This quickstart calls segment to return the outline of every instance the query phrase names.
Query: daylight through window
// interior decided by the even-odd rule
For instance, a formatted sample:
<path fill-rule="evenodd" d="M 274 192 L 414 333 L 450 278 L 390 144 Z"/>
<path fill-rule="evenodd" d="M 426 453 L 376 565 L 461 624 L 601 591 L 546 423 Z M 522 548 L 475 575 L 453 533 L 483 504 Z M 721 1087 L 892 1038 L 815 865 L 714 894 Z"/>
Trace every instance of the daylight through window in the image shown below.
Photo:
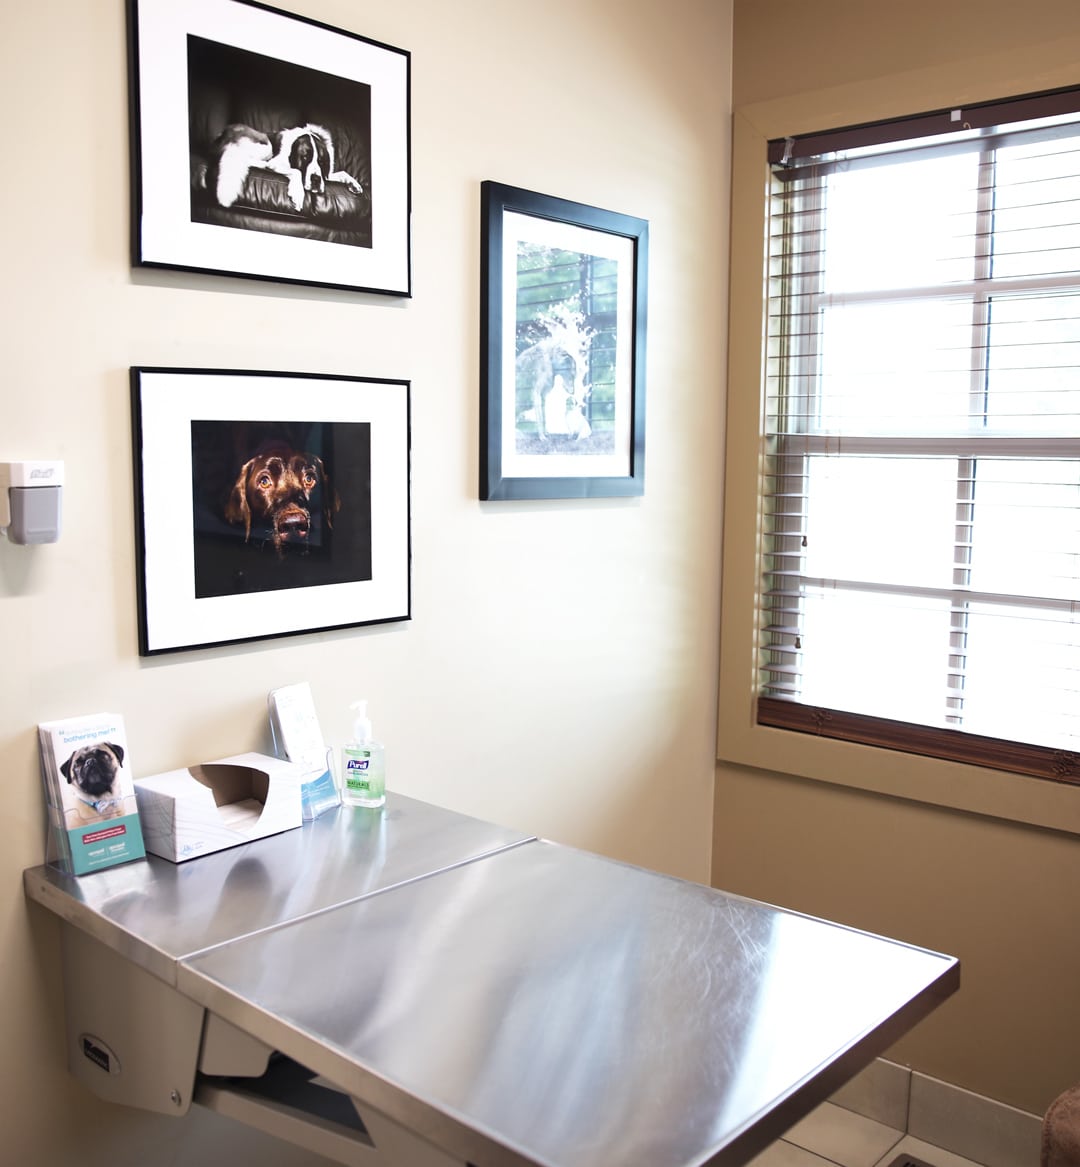
<path fill-rule="evenodd" d="M 919 138 L 877 146 L 870 130 L 842 149 L 828 138 L 775 143 L 770 195 L 769 318 L 767 344 L 766 465 L 759 722 L 1080 781 L 1080 550 L 1080 113 L 1007 122 L 998 108 L 941 114 L 942 133 L 923 137 L 929 118 L 917 121 Z"/>

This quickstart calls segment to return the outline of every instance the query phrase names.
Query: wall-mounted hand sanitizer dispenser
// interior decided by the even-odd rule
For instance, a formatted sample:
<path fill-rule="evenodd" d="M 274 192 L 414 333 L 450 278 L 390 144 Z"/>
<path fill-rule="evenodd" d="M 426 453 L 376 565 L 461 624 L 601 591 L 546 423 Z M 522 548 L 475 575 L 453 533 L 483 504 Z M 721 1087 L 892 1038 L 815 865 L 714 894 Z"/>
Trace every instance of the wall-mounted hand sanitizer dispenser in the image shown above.
<path fill-rule="evenodd" d="M 24 461 L 0 463 L 0 531 L 4 531 L 11 542 L 21 544 L 53 543 L 59 539 L 61 523 L 61 506 L 64 466 L 63 461 Z"/>

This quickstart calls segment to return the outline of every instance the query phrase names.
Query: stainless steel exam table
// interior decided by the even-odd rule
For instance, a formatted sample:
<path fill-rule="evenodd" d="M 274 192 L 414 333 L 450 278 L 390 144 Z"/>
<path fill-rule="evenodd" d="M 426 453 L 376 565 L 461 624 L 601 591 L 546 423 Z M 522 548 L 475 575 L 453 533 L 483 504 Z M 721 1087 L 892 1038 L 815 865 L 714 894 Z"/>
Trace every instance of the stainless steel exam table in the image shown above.
<path fill-rule="evenodd" d="M 382 812 L 342 807 L 301 828 L 179 865 L 155 858 L 76 878 L 45 865 L 24 872 L 25 895 L 62 918 L 69 1069 L 102 1099 L 166 1113 L 185 1114 L 193 1100 L 344 1163 L 413 1167 L 537 1165 L 548 1167 L 679 1167 L 743 1164 L 956 991 L 960 967 L 954 958 L 583 853 L 392 794 Z"/>

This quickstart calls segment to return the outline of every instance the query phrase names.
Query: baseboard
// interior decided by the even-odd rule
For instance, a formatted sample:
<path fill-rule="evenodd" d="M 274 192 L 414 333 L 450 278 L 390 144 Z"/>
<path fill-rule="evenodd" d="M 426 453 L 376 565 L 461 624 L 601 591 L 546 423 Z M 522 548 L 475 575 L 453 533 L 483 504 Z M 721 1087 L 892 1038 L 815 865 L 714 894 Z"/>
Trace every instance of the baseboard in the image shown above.
<path fill-rule="evenodd" d="M 879 1057 L 832 1096 L 830 1101 L 860 1115 L 901 1131 L 907 1131 L 912 1070 Z"/>
<path fill-rule="evenodd" d="M 832 1096 L 831 1101 L 844 1108 L 908 1134 L 920 1140 L 987 1167 L 1031 1167 L 1039 1162 L 1042 1118 L 889 1061 L 879 1058 Z"/>

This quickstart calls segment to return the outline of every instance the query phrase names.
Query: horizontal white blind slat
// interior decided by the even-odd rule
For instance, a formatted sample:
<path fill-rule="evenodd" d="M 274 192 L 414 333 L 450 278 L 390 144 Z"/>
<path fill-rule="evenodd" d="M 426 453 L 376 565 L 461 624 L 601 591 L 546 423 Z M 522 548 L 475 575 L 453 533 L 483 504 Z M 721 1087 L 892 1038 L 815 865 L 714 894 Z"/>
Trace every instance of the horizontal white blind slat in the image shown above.
<path fill-rule="evenodd" d="M 1041 461 L 1080 460 L 1080 444 L 1074 435 L 1046 435 L 944 434 L 927 432 L 922 435 L 904 434 L 807 433 L 795 432 L 782 436 L 783 450 L 776 457 L 800 462 L 807 455 L 827 456 L 844 454 L 889 457 L 968 458 L 1025 458 Z M 791 469 L 780 469 L 779 474 L 791 474 Z M 778 497 L 791 492 L 779 491 Z"/>

